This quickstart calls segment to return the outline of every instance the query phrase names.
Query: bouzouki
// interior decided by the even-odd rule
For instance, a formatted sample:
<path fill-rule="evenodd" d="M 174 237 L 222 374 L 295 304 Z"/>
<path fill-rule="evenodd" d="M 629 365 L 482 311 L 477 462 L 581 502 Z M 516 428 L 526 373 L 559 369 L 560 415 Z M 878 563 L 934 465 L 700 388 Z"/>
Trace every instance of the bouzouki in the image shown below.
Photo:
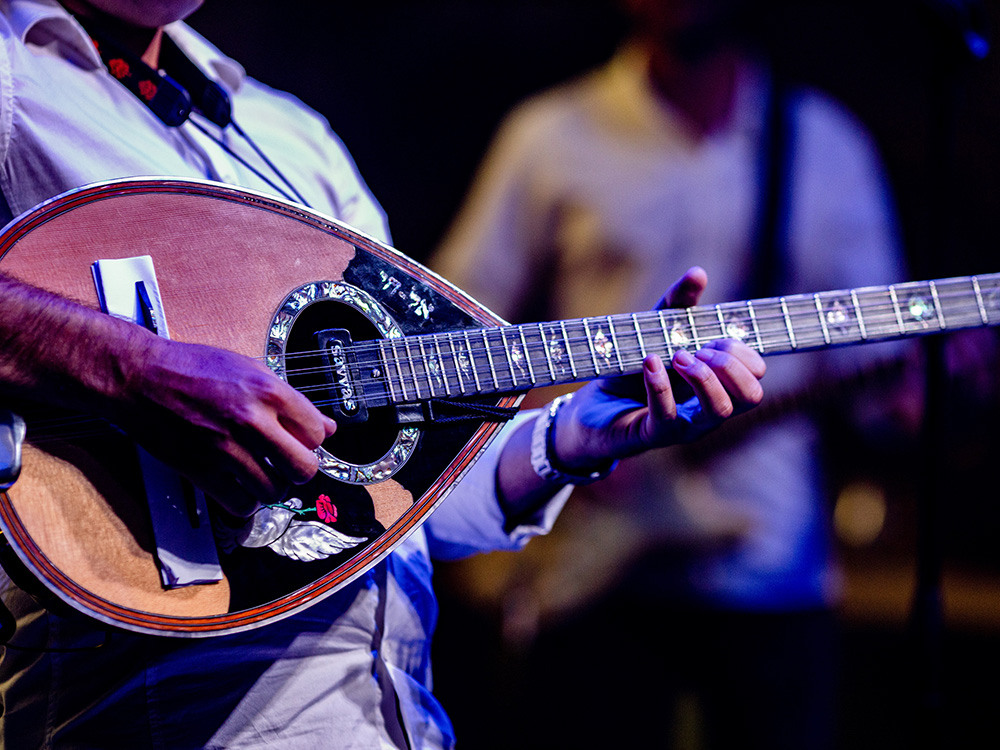
<path fill-rule="evenodd" d="M 0 523 L 4 544 L 4 566 L 15 580 L 38 584 L 57 607 L 66 605 L 109 625 L 149 634 L 199 638 L 250 629 L 281 619 L 335 592 L 383 559 L 427 518 L 476 460 L 529 389 L 639 372 L 645 355 L 656 352 L 667 362 L 678 348 L 693 350 L 720 338 L 740 338 L 764 356 L 920 335 L 1000 323 L 1000 274 L 512 326 L 430 271 L 385 244 L 313 211 L 268 196 L 215 183 L 166 179 L 131 179 L 85 186 L 44 203 L 10 223 L 0 238 L 0 272 L 91 306 L 99 305 L 92 266 L 96 261 L 150 257 L 171 339 L 216 346 L 259 359 L 338 421 L 338 432 L 317 450 L 320 472 L 278 504 L 263 508 L 241 526 L 220 518 L 210 502 L 205 513 L 185 494 L 191 529 L 209 530 L 220 574 L 215 580 L 178 585 L 167 583 L 136 448 L 122 432 L 81 415 L 52 413 L 40 405 L 6 405 L 21 415 L 0 420 Z"/>

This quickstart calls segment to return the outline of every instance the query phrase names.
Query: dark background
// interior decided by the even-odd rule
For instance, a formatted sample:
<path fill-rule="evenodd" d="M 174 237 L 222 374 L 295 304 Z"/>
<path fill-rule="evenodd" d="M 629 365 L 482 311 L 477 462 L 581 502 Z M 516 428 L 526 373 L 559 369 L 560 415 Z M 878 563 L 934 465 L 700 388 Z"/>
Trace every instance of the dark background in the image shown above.
<path fill-rule="evenodd" d="M 604 61 L 616 45 L 624 26 L 610 3 L 596 0 L 383 0 L 272 3 L 261 0 L 211 0 L 190 22 L 262 81 L 295 94 L 324 114 L 349 148 L 367 182 L 388 213 L 396 247 L 419 259 L 427 258 L 455 212 L 499 119 L 517 100 Z M 1000 658 L 1000 561 L 996 541 L 1000 527 L 995 491 L 996 403 L 968 403 L 968 394 L 947 392 L 948 416 L 930 462 L 938 472 L 928 478 L 918 445 L 886 446 L 842 457 L 851 475 L 871 474 L 888 489 L 889 513 L 883 533 L 870 545 L 842 550 L 847 568 L 841 746 L 855 748 L 935 746 L 928 718 L 944 725 L 942 748 L 993 746 L 1000 735 L 992 718 L 1000 693 L 995 676 Z M 901 233 L 916 278 L 1000 271 L 994 248 L 1000 229 L 998 138 L 1000 131 L 1000 50 L 977 62 L 966 54 L 955 22 L 964 7 L 983 11 L 986 31 L 992 35 L 998 21 L 998 4 L 908 0 L 774 1 L 762 4 L 761 24 L 780 64 L 796 78 L 834 94 L 867 125 L 881 149 L 897 204 Z M 495 612 L 476 610 L 450 585 L 457 578 L 450 566 L 439 566 L 442 615 L 436 650 L 437 693 L 452 714 L 463 748 L 501 747 L 506 710 L 524 710 L 493 681 L 505 656 L 494 639 Z M 934 543 L 944 559 L 945 635 L 929 652 L 941 656 L 939 703 L 919 689 L 932 663 L 912 644 L 907 627 L 918 559 L 922 489 L 937 478 Z"/>

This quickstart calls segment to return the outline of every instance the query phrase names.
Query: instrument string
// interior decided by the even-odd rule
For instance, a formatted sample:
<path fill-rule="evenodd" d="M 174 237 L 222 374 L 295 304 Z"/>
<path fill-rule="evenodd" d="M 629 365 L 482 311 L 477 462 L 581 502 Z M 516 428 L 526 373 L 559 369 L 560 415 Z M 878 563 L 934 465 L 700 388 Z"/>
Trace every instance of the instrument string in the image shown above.
<path fill-rule="evenodd" d="M 354 357 L 347 364 L 348 374 L 357 386 L 386 380 L 412 400 L 522 391 L 537 386 L 639 372 L 645 353 L 665 354 L 683 348 L 690 351 L 741 332 L 746 343 L 762 353 L 794 351 L 792 335 L 808 349 L 825 349 L 825 337 L 851 336 L 849 343 L 860 343 L 861 324 L 872 333 L 873 342 L 982 325 L 980 297 L 971 294 L 967 282 L 937 285 L 936 305 L 929 298 L 918 319 L 900 294 L 916 292 L 930 295 L 926 286 L 896 287 L 897 301 L 880 291 L 880 301 L 861 303 L 861 321 L 849 295 L 834 293 L 817 295 L 821 304 L 832 300 L 841 304 L 818 309 L 813 295 L 778 298 L 578 319 L 462 330 L 356 342 L 350 348 Z M 32 441 L 82 439 L 106 433 L 109 427 L 101 418 L 77 415 L 31 420 Z M 285 378 L 323 374 L 331 369 L 326 365 L 295 367 L 296 363 L 323 354 L 322 350 L 292 352 L 282 355 Z M 617 340 L 607 355 L 594 353 L 594 336 L 613 325 Z M 295 387 L 305 395 L 339 391 L 334 385 L 322 384 Z M 318 408 L 342 406 L 348 399 L 337 395 L 312 401 Z M 937 310 L 946 309 L 947 323 L 942 329 Z M 571 359 L 581 372 L 574 378 L 567 358 Z M 358 363 L 356 359 L 374 357 L 370 363 Z M 563 356 L 554 356 L 554 347 L 561 347 Z M 272 355 L 255 358 L 266 363 Z M 386 397 L 393 388 L 383 385 Z M 676 330 L 681 338 L 669 340 Z M 527 361 L 515 361 L 519 354 Z"/>
<path fill-rule="evenodd" d="M 353 343 L 351 350 L 357 356 L 386 354 L 388 365 L 398 364 L 405 368 L 412 364 L 438 363 L 458 357 L 481 359 L 489 348 L 490 355 L 523 353 L 534 354 L 543 353 L 555 346 L 564 345 L 576 352 L 581 347 L 589 357 L 593 335 L 564 334 L 560 323 L 541 323 L 412 336 Z M 748 318 L 740 321 L 747 324 L 741 332 L 748 344 L 765 352 L 776 347 L 783 351 L 795 349 L 786 324 L 789 317 L 796 318 L 817 314 L 814 309 L 806 312 L 791 311 L 788 317 L 782 312 L 757 314 L 752 321 Z M 955 322 L 942 329 L 935 312 L 918 321 L 904 322 L 901 330 L 895 306 L 890 303 L 866 309 L 862 321 L 866 328 L 875 331 L 873 338 L 879 339 L 936 332 L 967 324 Z M 687 341 L 659 341 L 663 336 L 650 336 L 650 331 L 641 332 L 643 345 L 655 351 L 688 348 L 726 338 L 733 338 L 732 320 L 724 320 L 728 330 L 721 331 L 716 309 L 697 308 L 693 312 L 695 324 Z M 859 322 L 853 318 L 841 320 L 792 321 L 792 331 L 796 339 L 813 341 L 821 347 L 826 341 L 815 341 L 828 331 L 833 338 L 859 329 Z M 619 355 L 629 358 L 642 348 L 634 330 L 629 326 L 617 333 Z M 566 328 L 579 328 L 585 319 L 594 331 L 606 324 L 607 318 L 589 318 L 566 322 Z M 663 318 L 668 325 L 681 324 L 684 338 L 688 336 L 690 322 L 683 314 Z M 322 354 L 317 350 L 284 354 L 285 363 Z M 305 374 L 326 370 L 324 366 L 309 368 L 287 368 L 290 374 Z M 498 332 L 516 332 L 527 331 L 532 337 L 525 346 L 516 333 L 501 338 Z M 978 325 L 982 321 L 977 307 L 969 306 L 969 323 Z M 641 324 L 658 319 L 658 313 L 639 313 L 635 319 Z M 612 321 L 629 323 L 628 317 L 611 316 Z M 369 366 L 349 363 L 350 367 L 361 370 Z M 952 309 L 948 315 L 954 320 L 957 313 Z M 641 362 L 641 358 L 629 360 L 632 365 Z M 545 341 L 537 338 L 544 333 Z"/>

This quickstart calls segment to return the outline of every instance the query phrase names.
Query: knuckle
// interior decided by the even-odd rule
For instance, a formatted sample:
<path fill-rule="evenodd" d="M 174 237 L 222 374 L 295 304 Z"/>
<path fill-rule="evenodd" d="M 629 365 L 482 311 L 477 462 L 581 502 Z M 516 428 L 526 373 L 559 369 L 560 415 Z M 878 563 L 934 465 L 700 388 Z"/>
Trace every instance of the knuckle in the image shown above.
<path fill-rule="evenodd" d="M 322 423 L 317 419 L 313 424 L 309 425 L 309 429 L 307 437 L 309 442 L 308 448 L 315 449 L 321 446 L 326 438 L 326 432 Z"/>
<path fill-rule="evenodd" d="M 296 450 L 293 454 L 288 456 L 288 459 L 285 472 L 289 479 L 296 484 L 302 484 L 310 480 L 316 473 L 319 467 L 318 458 L 312 450 Z"/>

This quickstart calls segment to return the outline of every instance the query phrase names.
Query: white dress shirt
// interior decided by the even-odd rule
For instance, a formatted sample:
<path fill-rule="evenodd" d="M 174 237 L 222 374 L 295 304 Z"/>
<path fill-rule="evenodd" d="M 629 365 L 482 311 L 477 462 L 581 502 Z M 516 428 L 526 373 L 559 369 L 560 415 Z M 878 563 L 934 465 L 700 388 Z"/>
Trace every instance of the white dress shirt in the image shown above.
<path fill-rule="evenodd" d="M 453 746 L 451 723 L 431 693 L 429 645 L 437 612 L 431 584 L 431 555 L 453 557 L 484 549 L 513 549 L 549 527 L 569 491 L 564 491 L 539 513 L 538 523 L 505 534 L 495 488 L 495 466 L 509 428 L 498 437 L 431 519 L 409 537 L 385 561 L 333 595 L 289 619 L 238 635 L 192 640 L 163 639 L 116 632 L 102 648 L 87 650 L 101 641 L 101 631 L 83 617 L 61 617 L 43 610 L 16 588 L 8 586 L 4 599 L 19 620 L 16 644 L 83 650 L 38 652 L 6 649 L 0 662 L 0 687 L 5 709 L 0 730 L 8 748 L 48 747 L 251 748 L 440 748 Z M 270 193 L 270 186 L 190 123 L 170 129 L 108 73 L 85 31 L 55 0 L 9 0 L 0 3 L 0 189 L 12 217 L 68 189 L 99 181 L 132 176 L 170 176 L 216 180 Z M 185 53 L 231 95 L 235 119 L 300 192 L 311 207 L 388 242 L 386 217 L 361 179 L 351 158 L 324 119 L 293 97 L 260 84 L 184 24 L 177 23 L 166 31 Z M 204 124 L 265 174 L 268 170 L 233 132 Z"/>

